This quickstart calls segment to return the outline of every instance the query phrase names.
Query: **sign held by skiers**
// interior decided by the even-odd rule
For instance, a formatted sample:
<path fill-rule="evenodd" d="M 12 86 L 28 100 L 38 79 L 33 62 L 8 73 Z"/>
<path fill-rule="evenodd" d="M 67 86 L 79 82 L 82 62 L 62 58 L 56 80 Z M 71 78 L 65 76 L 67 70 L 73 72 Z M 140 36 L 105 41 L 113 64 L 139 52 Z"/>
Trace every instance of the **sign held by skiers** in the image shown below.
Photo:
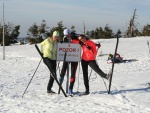
<path fill-rule="evenodd" d="M 79 44 L 69 43 L 57 43 L 57 60 L 59 61 L 63 61 L 64 59 L 65 51 L 66 53 L 66 62 L 70 62 L 71 61 L 76 62 L 80 62 L 81 60 L 81 46 Z"/>

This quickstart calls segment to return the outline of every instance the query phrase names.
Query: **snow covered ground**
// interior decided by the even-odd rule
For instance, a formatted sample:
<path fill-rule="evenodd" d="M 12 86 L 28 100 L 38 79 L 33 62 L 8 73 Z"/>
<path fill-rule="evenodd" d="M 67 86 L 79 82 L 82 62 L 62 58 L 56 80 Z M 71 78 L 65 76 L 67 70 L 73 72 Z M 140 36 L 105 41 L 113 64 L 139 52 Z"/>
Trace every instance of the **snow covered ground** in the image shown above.
<path fill-rule="evenodd" d="M 103 79 L 93 71 L 90 77 L 89 84 L 90 82 L 90 94 L 85 96 L 64 97 L 62 93 L 59 95 L 51 95 L 47 94 L 46 89 L 49 78 L 49 71 L 42 61 L 26 92 L 22 99 L 22 96 L 41 59 L 38 53 L 33 45 L 14 45 L 5 47 L 6 54 L 6 58 L 7 59 L 3 60 L 3 46 L 0 47 L 0 112 L 3 113 L 150 113 L 150 55 L 147 42 L 148 40 L 150 43 L 150 37 L 138 37 L 136 38 L 121 38 L 119 44 L 118 48 L 118 52 L 124 59 L 131 60 L 135 60 L 132 62 L 121 63 L 115 65 L 112 82 L 111 94 L 107 94 L 107 91 L 104 82 L 105 80 L 108 89 L 108 81 Z M 98 52 L 102 56 L 97 56 L 97 61 L 100 67 L 103 71 L 107 73 L 111 68 L 111 64 L 107 64 L 107 58 L 109 53 L 114 53 L 116 39 L 101 39 L 93 41 L 98 42 L 102 45 Z M 82 70 L 80 65 L 77 70 L 76 81 L 74 87 L 74 92 L 78 91 L 83 92 L 85 89 L 83 82 Z M 58 92 L 58 86 L 55 81 L 53 88 L 54 92 Z M 59 77 L 59 72 L 62 66 L 62 62 L 61 62 L 57 71 L 58 79 Z M 66 76 L 63 84 L 63 88 L 66 89 Z M 91 68 L 89 68 L 89 73 L 91 72 Z"/>

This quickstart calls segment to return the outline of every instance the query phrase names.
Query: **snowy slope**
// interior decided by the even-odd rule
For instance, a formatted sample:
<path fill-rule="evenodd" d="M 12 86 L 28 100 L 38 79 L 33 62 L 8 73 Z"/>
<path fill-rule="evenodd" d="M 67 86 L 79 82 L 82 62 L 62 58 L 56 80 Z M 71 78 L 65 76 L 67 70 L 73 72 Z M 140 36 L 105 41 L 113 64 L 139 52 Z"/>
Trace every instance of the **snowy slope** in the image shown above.
<path fill-rule="evenodd" d="M 150 86 L 147 84 L 150 83 L 150 55 L 147 43 L 148 40 L 150 43 L 150 37 L 138 37 L 136 38 L 121 38 L 119 44 L 118 49 L 118 53 L 125 59 L 130 60 L 134 60 L 136 61 L 117 64 L 115 64 L 114 72 L 112 81 L 111 94 L 107 94 L 108 82 L 107 80 L 103 79 L 93 71 L 90 77 L 90 94 L 86 96 L 65 97 L 62 93 L 59 95 L 50 95 L 46 93 L 46 89 L 49 78 L 49 71 L 42 61 L 25 94 L 22 99 L 22 95 L 25 90 L 39 63 L 41 59 L 34 46 L 35 45 L 14 45 L 5 47 L 6 54 L 6 58 L 7 59 L 3 60 L 3 46 L 0 47 L 0 112 L 3 113 L 118 113 L 150 113 Z M 107 64 L 107 58 L 109 53 L 114 53 L 116 39 L 101 39 L 97 40 L 94 40 L 94 42 L 100 42 L 102 46 L 97 53 L 102 55 L 97 57 L 97 61 L 100 67 L 103 71 L 107 73 L 111 68 L 111 64 Z M 85 89 L 83 82 L 82 70 L 80 65 L 77 70 L 76 81 L 74 87 L 74 92 L 78 91 L 83 92 Z M 58 86 L 55 81 L 53 89 L 56 93 L 58 90 Z M 61 62 L 57 71 L 58 79 L 59 77 L 59 72 L 63 63 Z M 66 77 L 62 87 L 65 89 L 66 85 Z M 89 68 L 89 75 L 91 71 L 91 68 Z M 105 87 L 104 82 L 106 83 L 107 87 Z"/>

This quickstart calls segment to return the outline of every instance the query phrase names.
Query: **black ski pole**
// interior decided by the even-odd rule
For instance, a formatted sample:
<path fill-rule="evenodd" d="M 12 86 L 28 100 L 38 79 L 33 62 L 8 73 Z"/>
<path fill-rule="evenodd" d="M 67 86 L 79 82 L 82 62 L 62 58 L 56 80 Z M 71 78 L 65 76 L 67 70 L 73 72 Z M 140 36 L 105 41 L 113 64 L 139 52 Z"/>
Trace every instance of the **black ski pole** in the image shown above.
<path fill-rule="evenodd" d="M 91 68 L 89 79 L 89 81 L 92 73 L 92 69 Z"/>
<path fill-rule="evenodd" d="M 78 91 L 79 89 L 79 80 L 80 68 L 80 63 L 79 61 L 79 66 L 78 77 L 78 81 L 77 92 L 80 92 Z"/>
<path fill-rule="evenodd" d="M 60 61 L 59 63 L 58 61 L 57 68 L 56 70 L 60 69 L 59 68 Z"/>
<path fill-rule="evenodd" d="M 114 67 L 115 58 L 117 51 L 119 41 L 119 37 L 117 37 L 116 48 L 115 46 L 115 51 L 113 59 L 112 67 L 111 72 L 109 85 L 109 89 L 108 94 L 110 94 L 111 85 L 113 73 Z"/>
<path fill-rule="evenodd" d="M 59 74 L 60 74 L 60 70 L 59 66 L 60 62 L 59 60 L 58 65 L 56 71 L 59 70 Z"/>
<path fill-rule="evenodd" d="M 41 59 L 33 75 L 26 88 L 22 96 L 22 99 L 27 89 L 33 78 L 40 64 L 42 60 L 43 59 Z"/>
<path fill-rule="evenodd" d="M 104 82 L 104 78 L 100 76 L 102 79 L 104 84 L 107 91 L 108 93 L 108 89 L 105 81 Z M 97 65 L 99 64 L 97 63 L 96 61 Z"/>
<path fill-rule="evenodd" d="M 66 71 L 65 67 L 66 63 L 66 57 L 67 53 L 65 51 L 64 57 L 62 69 L 60 75 L 63 75 L 64 71 Z M 60 84 L 62 88 L 62 84 L 63 80 L 60 80 Z M 59 86 L 58 94 L 60 94 L 60 88 Z"/>

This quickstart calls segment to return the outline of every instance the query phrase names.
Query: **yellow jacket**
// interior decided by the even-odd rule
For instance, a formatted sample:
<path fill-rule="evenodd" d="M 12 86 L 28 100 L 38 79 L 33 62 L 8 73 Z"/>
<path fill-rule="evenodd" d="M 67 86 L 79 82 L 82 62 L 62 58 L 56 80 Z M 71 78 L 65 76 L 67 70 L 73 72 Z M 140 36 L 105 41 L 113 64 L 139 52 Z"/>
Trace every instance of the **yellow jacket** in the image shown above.
<path fill-rule="evenodd" d="M 57 52 L 56 54 L 57 46 L 57 41 L 53 41 L 49 36 L 48 38 L 44 40 L 44 41 L 40 43 L 40 49 L 41 53 L 45 54 L 43 56 L 43 57 L 47 57 L 52 60 L 56 60 L 56 56 Z"/>

